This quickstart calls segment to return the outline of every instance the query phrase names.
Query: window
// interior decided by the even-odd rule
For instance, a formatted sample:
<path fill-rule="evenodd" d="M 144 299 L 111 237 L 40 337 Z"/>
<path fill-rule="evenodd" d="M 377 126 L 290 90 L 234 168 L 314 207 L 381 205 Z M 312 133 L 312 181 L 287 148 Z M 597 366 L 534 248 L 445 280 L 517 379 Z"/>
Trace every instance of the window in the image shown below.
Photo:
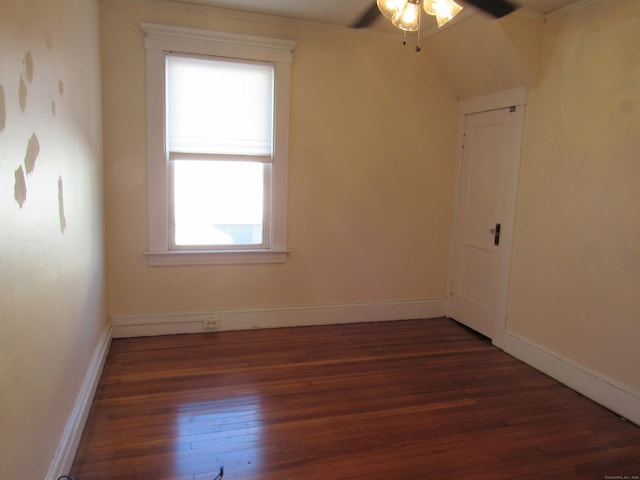
<path fill-rule="evenodd" d="M 170 248 L 195 248 L 248 247 L 263 248 L 268 245 L 269 233 L 273 123 L 273 65 L 168 54 L 166 58 L 166 125 L 170 178 L 169 232 Z"/>
<path fill-rule="evenodd" d="M 286 238 L 286 213 L 288 141 L 289 79 L 294 42 L 157 25 L 141 24 L 145 34 L 147 70 L 147 166 L 148 248 L 146 255 L 150 265 L 285 262 L 287 257 Z"/>

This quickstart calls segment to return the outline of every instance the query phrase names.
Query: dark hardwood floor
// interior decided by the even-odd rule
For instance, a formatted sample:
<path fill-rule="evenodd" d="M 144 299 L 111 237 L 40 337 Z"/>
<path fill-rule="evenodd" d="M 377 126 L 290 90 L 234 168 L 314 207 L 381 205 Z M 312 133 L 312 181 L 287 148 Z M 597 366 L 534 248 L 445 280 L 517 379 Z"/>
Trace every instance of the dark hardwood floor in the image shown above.
<path fill-rule="evenodd" d="M 637 479 L 640 474 L 640 428 L 493 347 L 487 340 L 448 319 L 423 320 L 184 335 L 114 340 L 71 473 L 76 480 L 212 480 L 224 465 L 224 479 L 262 480 L 469 479 Z"/>

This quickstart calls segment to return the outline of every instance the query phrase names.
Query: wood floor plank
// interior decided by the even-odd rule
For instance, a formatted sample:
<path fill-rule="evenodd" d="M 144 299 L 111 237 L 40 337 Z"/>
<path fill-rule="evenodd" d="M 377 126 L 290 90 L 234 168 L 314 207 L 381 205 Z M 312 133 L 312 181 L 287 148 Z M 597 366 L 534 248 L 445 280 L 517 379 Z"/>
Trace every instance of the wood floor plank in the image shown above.
<path fill-rule="evenodd" d="M 492 479 L 603 479 L 607 476 L 640 475 L 640 428 L 491 346 L 490 342 L 447 318 L 423 320 L 184 335 L 113 340 L 72 470 L 75 480 L 213 479 L 223 464 L 226 479 L 253 480 L 333 480 L 457 478 Z"/>

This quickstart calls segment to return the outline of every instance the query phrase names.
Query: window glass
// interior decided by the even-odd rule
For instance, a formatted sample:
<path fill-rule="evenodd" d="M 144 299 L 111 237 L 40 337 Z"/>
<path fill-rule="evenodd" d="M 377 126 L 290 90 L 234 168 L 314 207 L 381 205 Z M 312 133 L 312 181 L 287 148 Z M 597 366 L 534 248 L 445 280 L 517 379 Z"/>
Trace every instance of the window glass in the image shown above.
<path fill-rule="evenodd" d="M 260 245 L 264 243 L 264 228 L 263 217 L 265 173 L 266 164 L 255 162 L 181 160 L 174 160 L 172 166 L 173 173 L 174 213 L 175 246 L 219 245 Z"/>

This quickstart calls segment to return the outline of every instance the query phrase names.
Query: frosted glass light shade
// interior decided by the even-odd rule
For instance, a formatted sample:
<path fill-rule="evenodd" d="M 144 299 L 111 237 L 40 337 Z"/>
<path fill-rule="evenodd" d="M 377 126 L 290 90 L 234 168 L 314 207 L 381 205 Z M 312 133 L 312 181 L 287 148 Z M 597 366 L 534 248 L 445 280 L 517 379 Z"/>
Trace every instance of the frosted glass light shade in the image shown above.
<path fill-rule="evenodd" d="M 378 8 L 383 15 L 387 18 L 391 20 L 397 12 L 401 10 L 407 2 L 407 0 L 377 0 L 377 4 Z"/>
<path fill-rule="evenodd" d="M 434 2 L 437 0 L 423 0 L 423 10 L 428 14 L 434 16 L 436 13 L 434 6 Z"/>
<path fill-rule="evenodd" d="M 416 31 L 419 29 L 420 21 L 420 0 L 409 0 L 400 11 L 397 12 L 392 19 L 393 25 L 405 31 Z"/>
<path fill-rule="evenodd" d="M 436 9 L 436 18 L 438 27 L 440 27 L 455 17 L 463 8 L 452 0 L 443 0 L 438 2 L 438 6 Z"/>
<path fill-rule="evenodd" d="M 452 0 L 423 0 L 423 10 L 430 15 L 436 16 L 438 27 L 440 27 L 449 21 L 462 10 L 462 7 Z"/>

